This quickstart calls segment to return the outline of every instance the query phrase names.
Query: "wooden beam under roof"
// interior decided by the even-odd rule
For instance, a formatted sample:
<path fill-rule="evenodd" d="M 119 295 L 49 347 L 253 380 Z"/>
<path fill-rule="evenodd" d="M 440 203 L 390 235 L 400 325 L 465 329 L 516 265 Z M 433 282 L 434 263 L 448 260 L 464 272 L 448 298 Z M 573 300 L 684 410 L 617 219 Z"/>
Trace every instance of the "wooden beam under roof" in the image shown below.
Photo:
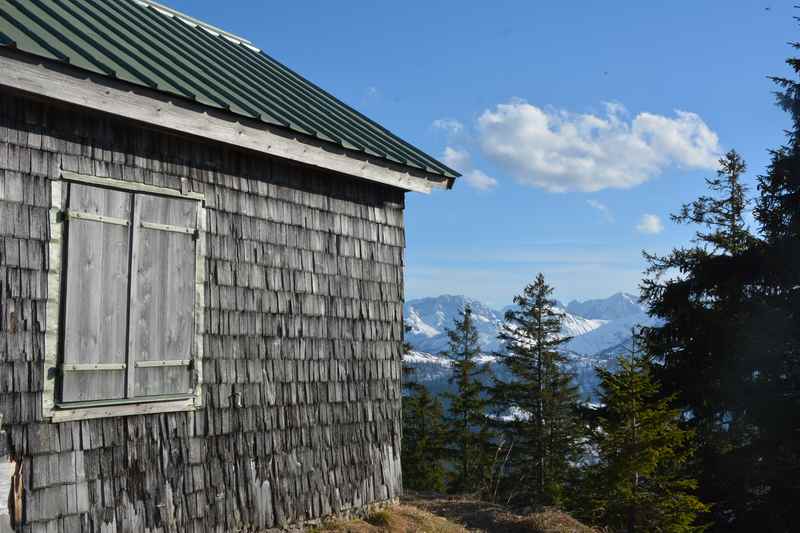
<path fill-rule="evenodd" d="M 379 183 L 410 191 L 428 193 L 434 188 L 450 188 L 454 179 L 396 165 L 308 137 L 304 137 L 258 121 L 233 116 L 206 106 L 106 77 L 92 75 L 80 69 L 16 51 L 0 50 L 0 86 L 9 88 L 129 119 L 184 134 L 188 134 Z"/>

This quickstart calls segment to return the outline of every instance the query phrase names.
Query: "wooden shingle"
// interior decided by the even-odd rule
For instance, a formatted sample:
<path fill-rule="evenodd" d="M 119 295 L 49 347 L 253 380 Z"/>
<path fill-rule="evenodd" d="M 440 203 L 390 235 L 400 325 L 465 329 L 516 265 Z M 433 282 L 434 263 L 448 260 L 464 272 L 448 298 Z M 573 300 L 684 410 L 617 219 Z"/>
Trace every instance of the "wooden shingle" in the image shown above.
<path fill-rule="evenodd" d="M 11 452 L 26 468 L 23 502 L 26 522 L 21 531 L 256 531 L 354 509 L 400 495 L 400 373 L 403 279 L 403 192 L 380 184 L 335 175 L 336 188 L 325 171 L 144 128 L 129 122 L 0 93 L 0 411 L 5 415 Z M 205 193 L 207 218 L 205 267 L 202 408 L 196 411 L 50 423 L 41 416 L 45 377 L 46 305 L 53 289 L 47 283 L 51 182 L 59 177 L 59 166 L 66 170 Z"/>

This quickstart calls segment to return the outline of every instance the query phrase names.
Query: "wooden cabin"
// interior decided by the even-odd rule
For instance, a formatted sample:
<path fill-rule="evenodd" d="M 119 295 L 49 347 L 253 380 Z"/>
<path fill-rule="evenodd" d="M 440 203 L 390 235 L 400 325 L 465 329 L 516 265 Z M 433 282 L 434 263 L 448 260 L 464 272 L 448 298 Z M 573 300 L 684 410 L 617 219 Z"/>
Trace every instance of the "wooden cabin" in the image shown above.
<path fill-rule="evenodd" d="M 3 444 L 14 466 L 9 510 L 14 531 L 57 533 L 88 532 L 253 532 L 284 527 L 393 500 L 401 493 L 400 400 L 405 192 L 450 188 L 458 174 L 373 122 L 275 60 L 248 41 L 147 0 L 0 0 L 0 407 Z"/>

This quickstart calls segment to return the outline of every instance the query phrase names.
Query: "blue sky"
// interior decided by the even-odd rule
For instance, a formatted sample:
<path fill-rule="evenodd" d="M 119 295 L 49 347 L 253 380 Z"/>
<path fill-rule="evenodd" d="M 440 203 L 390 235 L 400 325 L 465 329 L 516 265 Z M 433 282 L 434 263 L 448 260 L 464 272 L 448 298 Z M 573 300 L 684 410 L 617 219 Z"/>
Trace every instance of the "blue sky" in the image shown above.
<path fill-rule="evenodd" d="M 604 297 L 618 291 L 636 292 L 643 265 L 641 250 L 662 253 L 689 240 L 691 230 L 670 224 L 668 215 L 703 192 L 703 179 L 713 174 L 716 157 L 734 147 L 749 163 L 748 183 L 766 168 L 769 149 L 780 145 L 789 118 L 774 105 L 773 86 L 766 76 L 787 74 L 788 41 L 800 38 L 791 2 L 766 1 L 584 2 L 507 1 L 297 2 L 166 0 L 169 6 L 242 36 L 415 145 L 458 166 L 467 176 L 452 191 L 407 195 L 406 299 L 445 293 L 464 294 L 498 306 L 504 305 L 541 270 L 563 300 Z"/>

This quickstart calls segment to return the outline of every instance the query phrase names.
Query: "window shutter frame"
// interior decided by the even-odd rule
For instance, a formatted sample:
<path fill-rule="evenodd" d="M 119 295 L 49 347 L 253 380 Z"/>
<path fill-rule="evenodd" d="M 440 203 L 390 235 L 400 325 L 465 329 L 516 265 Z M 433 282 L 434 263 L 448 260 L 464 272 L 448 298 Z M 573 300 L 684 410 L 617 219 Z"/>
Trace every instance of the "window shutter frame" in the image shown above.
<path fill-rule="evenodd" d="M 205 295 L 207 244 L 207 213 L 204 194 L 190 191 L 187 178 L 182 178 L 178 189 L 79 174 L 62 170 L 59 178 L 51 180 L 47 261 L 46 271 L 48 291 L 45 305 L 46 315 L 44 330 L 44 379 L 41 411 L 43 418 L 54 423 L 99 418 L 170 412 L 191 411 L 203 406 L 203 368 L 205 321 Z M 194 247 L 195 261 L 194 284 L 193 333 L 190 343 L 190 361 L 189 393 L 178 396 L 127 398 L 123 400 L 105 400 L 65 403 L 59 399 L 63 359 L 64 317 L 63 311 L 67 244 L 65 238 L 65 228 L 70 218 L 65 202 L 67 188 L 76 182 L 126 192 L 194 201 L 196 214 L 195 243 Z M 126 353 L 126 374 L 131 365 L 131 353 Z M 130 305 L 125 312 L 130 316 Z M 120 222 L 111 219 L 109 223 Z"/>

